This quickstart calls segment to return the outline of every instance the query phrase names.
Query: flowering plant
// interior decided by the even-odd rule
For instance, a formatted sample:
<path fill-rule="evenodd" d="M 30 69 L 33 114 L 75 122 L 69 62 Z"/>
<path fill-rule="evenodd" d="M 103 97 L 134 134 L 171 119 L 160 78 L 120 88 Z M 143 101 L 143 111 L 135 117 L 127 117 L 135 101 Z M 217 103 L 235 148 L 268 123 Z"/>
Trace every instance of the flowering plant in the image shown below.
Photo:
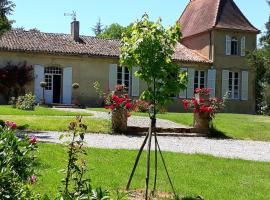
<path fill-rule="evenodd" d="M 131 112 L 133 105 L 132 101 L 129 97 L 129 96 L 125 90 L 125 87 L 122 85 L 118 85 L 115 87 L 115 91 L 109 94 L 105 99 L 105 108 L 114 111 L 118 111 L 116 110 L 122 109 L 126 110 L 128 112 L 128 116 L 130 116 L 129 112 Z"/>
<path fill-rule="evenodd" d="M 195 91 L 196 97 L 192 97 L 191 100 L 183 100 L 183 103 L 185 110 L 191 109 L 194 113 L 208 113 L 211 118 L 213 118 L 217 112 L 219 112 L 224 109 L 225 105 L 225 103 L 224 99 L 220 99 L 216 97 L 212 98 L 203 98 L 200 96 L 206 96 L 210 94 L 211 89 L 207 88 L 196 88 Z"/>
<path fill-rule="evenodd" d="M 17 126 L 15 122 L 7 121 L 0 125 L 0 156 L 0 165 L 0 199 L 37 199 L 34 194 L 30 189 L 31 184 L 36 184 L 37 179 L 34 168 L 36 164 L 35 159 L 35 154 L 34 154 L 37 149 L 37 138 L 33 136 L 29 137 L 22 133 L 17 132 L 16 129 Z"/>

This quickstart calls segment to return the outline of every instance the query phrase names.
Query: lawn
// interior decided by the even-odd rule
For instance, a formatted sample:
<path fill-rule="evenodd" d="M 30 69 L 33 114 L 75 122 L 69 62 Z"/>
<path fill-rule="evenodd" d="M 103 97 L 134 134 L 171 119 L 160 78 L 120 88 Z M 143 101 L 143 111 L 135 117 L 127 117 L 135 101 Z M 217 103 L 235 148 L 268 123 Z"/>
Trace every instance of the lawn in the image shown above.
<path fill-rule="evenodd" d="M 270 117 L 268 116 L 253 115 L 243 114 L 228 114 L 222 113 L 218 114 L 214 120 L 214 125 L 216 129 L 224 135 L 230 138 L 239 139 L 246 139 L 264 141 L 270 141 Z M 164 114 L 157 114 L 157 118 L 170 120 L 171 121 L 185 125 L 192 125 L 193 121 L 193 113 L 166 113 Z M 98 111 L 109 112 L 102 108 L 91 108 L 88 110 L 94 110 Z M 148 113 L 132 113 L 133 115 L 138 116 L 148 116 Z"/>
<path fill-rule="evenodd" d="M 194 197 L 201 195 L 208 200 L 221 200 L 225 199 L 236 200 L 266 200 L 270 199 L 270 195 L 269 191 L 270 185 L 270 163 L 256 162 L 221 158 L 205 155 L 190 155 L 171 153 L 164 153 L 164 155 L 176 189 L 181 195 Z M 104 189 L 109 189 L 112 191 L 125 188 L 126 183 L 136 155 L 137 151 L 119 150 L 111 150 L 87 148 L 87 158 L 86 156 L 89 173 L 86 176 L 91 178 L 92 186 L 96 187 L 100 186 Z M 66 166 L 66 155 L 65 150 L 62 145 L 44 144 L 39 144 L 39 150 L 37 156 L 39 160 L 38 171 L 38 182 L 34 189 L 42 194 L 46 193 L 50 195 L 55 194 L 61 184 L 61 180 L 63 176 L 59 170 Z M 136 173 L 132 185 L 133 188 L 143 188 L 145 175 L 145 155 L 144 153 Z M 158 188 L 162 191 L 171 191 L 162 166 L 159 159 Z"/>
<path fill-rule="evenodd" d="M 87 116 L 91 116 L 91 114 L 87 113 L 82 113 L 70 112 L 58 110 L 53 109 L 45 107 L 41 107 L 37 106 L 34 111 L 27 111 L 14 108 L 13 108 L 9 105 L 0 105 L 0 115 L 29 115 L 54 116 L 73 116 L 80 115 Z"/>
<path fill-rule="evenodd" d="M 27 130 L 48 131 L 66 131 L 69 123 L 73 120 L 74 120 L 75 117 L 53 116 L 38 116 L 8 115 L 0 115 L 0 119 L 5 121 L 8 120 L 15 122 L 16 122 L 19 129 Z M 110 130 L 110 122 L 107 120 L 88 118 L 84 117 L 83 120 L 84 122 L 88 127 L 87 131 L 93 133 L 108 133 Z"/>

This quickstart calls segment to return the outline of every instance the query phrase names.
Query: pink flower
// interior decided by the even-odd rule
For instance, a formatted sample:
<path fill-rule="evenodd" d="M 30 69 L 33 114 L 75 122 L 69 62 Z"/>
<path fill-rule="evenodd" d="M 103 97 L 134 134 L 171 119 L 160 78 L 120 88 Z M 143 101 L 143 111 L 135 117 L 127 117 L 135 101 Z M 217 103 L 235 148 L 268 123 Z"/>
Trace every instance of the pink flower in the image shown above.
<path fill-rule="evenodd" d="M 37 177 L 34 175 L 33 174 L 30 178 L 30 180 L 31 184 L 35 184 L 37 181 Z"/>
<path fill-rule="evenodd" d="M 13 129 L 16 129 L 17 127 L 16 123 L 15 122 L 7 121 L 6 120 L 5 125 Z"/>
<path fill-rule="evenodd" d="M 200 88 L 196 88 L 195 91 L 195 93 L 200 93 L 202 90 Z"/>
<path fill-rule="evenodd" d="M 33 136 L 31 136 L 29 140 L 29 144 L 34 145 L 37 143 L 37 137 Z"/>
<path fill-rule="evenodd" d="M 189 107 L 189 102 L 186 100 L 184 100 L 182 101 L 185 109 L 186 111 Z"/>

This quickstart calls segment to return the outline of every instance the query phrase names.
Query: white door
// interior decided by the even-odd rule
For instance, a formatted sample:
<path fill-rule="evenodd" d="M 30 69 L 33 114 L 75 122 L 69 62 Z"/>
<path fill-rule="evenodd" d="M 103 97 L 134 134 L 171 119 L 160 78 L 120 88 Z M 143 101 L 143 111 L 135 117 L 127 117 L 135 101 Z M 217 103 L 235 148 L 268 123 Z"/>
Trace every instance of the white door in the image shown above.
<path fill-rule="evenodd" d="M 63 69 L 63 103 L 66 104 L 71 104 L 72 100 L 72 67 L 67 67 Z"/>
<path fill-rule="evenodd" d="M 35 65 L 34 68 L 34 76 L 35 80 L 34 93 L 36 97 L 36 103 L 39 103 L 42 98 L 42 88 L 40 86 L 40 82 L 44 81 L 44 67 L 40 65 Z"/>
<path fill-rule="evenodd" d="M 45 102 L 46 104 L 50 104 L 53 103 L 53 75 L 51 74 L 45 74 L 45 81 L 47 84 L 45 88 Z"/>

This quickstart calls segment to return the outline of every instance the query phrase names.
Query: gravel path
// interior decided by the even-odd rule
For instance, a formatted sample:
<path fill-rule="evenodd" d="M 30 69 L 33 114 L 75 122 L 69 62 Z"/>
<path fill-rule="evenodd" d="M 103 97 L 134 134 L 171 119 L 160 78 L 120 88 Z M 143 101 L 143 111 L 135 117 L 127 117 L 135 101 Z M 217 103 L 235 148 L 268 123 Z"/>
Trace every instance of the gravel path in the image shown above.
<path fill-rule="evenodd" d="M 93 118 L 106 119 L 110 120 L 111 116 L 110 114 L 106 112 L 94 111 L 84 109 L 66 108 L 53 108 L 55 109 L 65 111 L 74 112 L 89 113 L 94 115 L 92 116 L 86 117 L 89 118 Z M 149 117 L 133 116 L 132 116 L 128 118 L 128 126 L 145 127 L 149 127 L 150 120 Z M 170 128 L 184 128 L 188 126 L 186 126 L 169 121 L 170 120 L 157 119 L 157 127 Z"/>
<path fill-rule="evenodd" d="M 164 137 L 160 136 L 159 138 L 160 148 L 164 151 L 193 154 L 197 153 L 206 154 L 210 154 L 217 157 L 233 158 L 237 158 L 247 160 L 261 161 L 266 162 L 270 162 L 270 142 L 249 141 L 235 140 L 222 140 L 212 139 L 197 137 Z M 100 148 L 117 149 L 139 149 L 143 141 L 144 137 L 136 136 L 111 135 L 105 134 L 87 134 L 85 137 L 86 145 L 90 147 Z M 37 136 L 40 141 L 55 143 L 63 143 L 58 138 L 63 133 L 57 132 L 34 132 L 28 134 Z"/>

